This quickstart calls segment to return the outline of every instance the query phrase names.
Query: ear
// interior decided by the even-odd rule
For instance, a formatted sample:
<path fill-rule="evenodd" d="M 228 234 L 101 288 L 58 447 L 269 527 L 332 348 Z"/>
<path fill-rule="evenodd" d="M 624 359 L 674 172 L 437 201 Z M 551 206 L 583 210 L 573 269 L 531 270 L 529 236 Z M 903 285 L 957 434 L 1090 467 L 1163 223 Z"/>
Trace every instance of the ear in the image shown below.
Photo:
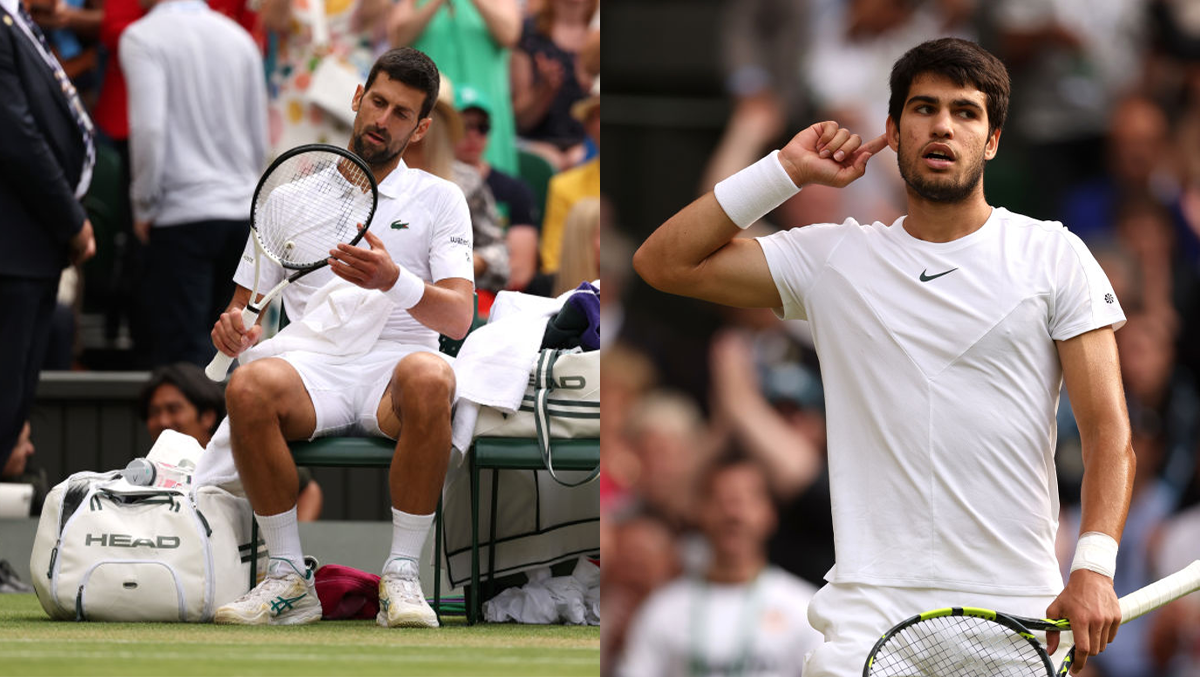
<path fill-rule="evenodd" d="M 899 132 L 898 123 L 893 117 L 889 115 L 885 124 L 887 141 L 888 145 L 893 151 L 898 153 L 899 137 Z"/>
<path fill-rule="evenodd" d="M 409 140 L 410 143 L 415 142 L 419 142 L 428 131 L 432 123 L 432 117 L 427 117 L 420 120 Z"/>
<path fill-rule="evenodd" d="M 992 160 L 997 154 L 1002 129 L 996 129 L 990 136 L 985 146 L 984 158 L 987 160 Z"/>
<path fill-rule="evenodd" d="M 360 109 L 362 98 L 366 92 L 361 84 L 356 86 L 356 91 L 352 100 L 352 110 L 357 113 Z"/>

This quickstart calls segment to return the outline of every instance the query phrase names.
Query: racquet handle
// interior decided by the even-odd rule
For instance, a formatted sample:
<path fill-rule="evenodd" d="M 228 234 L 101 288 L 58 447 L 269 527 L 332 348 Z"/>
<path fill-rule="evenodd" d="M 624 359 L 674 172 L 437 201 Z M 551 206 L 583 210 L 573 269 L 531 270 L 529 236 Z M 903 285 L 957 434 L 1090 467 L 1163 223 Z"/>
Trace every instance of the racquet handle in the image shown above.
<path fill-rule="evenodd" d="M 1125 623 L 1175 600 L 1200 588 L 1200 559 L 1181 570 L 1139 590 L 1122 597 L 1119 601 L 1122 615 L 1121 623 Z"/>
<path fill-rule="evenodd" d="M 228 355 L 218 350 L 218 351 L 205 370 L 206 375 L 212 380 L 216 382 L 220 382 L 224 380 L 228 372 L 230 365 L 235 358 Z M 256 321 L 260 311 L 255 311 L 252 307 L 248 306 L 242 310 L 242 320 L 243 328 L 248 330 Z"/>

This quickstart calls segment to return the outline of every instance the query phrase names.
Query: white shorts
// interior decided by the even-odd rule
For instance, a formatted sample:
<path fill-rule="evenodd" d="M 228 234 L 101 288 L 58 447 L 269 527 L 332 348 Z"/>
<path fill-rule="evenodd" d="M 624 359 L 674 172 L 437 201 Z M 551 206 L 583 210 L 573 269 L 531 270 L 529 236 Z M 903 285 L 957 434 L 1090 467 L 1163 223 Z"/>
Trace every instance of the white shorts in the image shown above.
<path fill-rule="evenodd" d="M 1043 617 L 1046 609 L 1054 599 L 1054 595 L 1021 596 L 995 595 L 924 588 L 906 588 L 851 584 L 828 583 L 817 592 L 809 603 L 808 618 L 813 628 L 822 633 L 825 641 L 808 656 L 803 674 L 807 677 L 861 677 L 866 659 L 876 642 L 894 625 L 912 616 L 932 609 L 956 606 L 976 606 L 1028 617 Z M 1064 649 L 1070 646 L 1069 637 L 1063 636 Z"/>
<path fill-rule="evenodd" d="M 369 353 L 352 361 L 330 364 L 329 356 L 299 351 L 288 352 L 277 356 L 294 367 L 300 376 L 312 401 L 316 416 L 316 425 L 311 439 L 336 435 L 386 436 L 380 429 L 376 415 L 378 406 L 391 379 L 393 369 L 400 360 L 410 354 L 424 352 L 435 354 L 453 365 L 453 358 L 426 346 L 381 342 Z"/>

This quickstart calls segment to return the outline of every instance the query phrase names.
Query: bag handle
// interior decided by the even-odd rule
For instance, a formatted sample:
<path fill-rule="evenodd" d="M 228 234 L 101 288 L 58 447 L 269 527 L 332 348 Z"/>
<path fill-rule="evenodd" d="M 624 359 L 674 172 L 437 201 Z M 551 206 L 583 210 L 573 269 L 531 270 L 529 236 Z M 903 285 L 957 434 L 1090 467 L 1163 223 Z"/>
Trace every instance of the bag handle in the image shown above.
<path fill-rule="evenodd" d="M 550 429 L 550 418 L 548 404 L 549 393 L 554 389 L 553 368 L 559 357 L 565 351 L 547 349 L 540 353 L 534 375 L 535 381 L 535 395 L 533 411 L 539 447 L 544 464 L 551 477 L 563 487 L 577 487 L 594 481 L 600 474 L 600 463 L 584 478 L 573 483 L 559 478 L 553 466 L 553 458 Z"/>

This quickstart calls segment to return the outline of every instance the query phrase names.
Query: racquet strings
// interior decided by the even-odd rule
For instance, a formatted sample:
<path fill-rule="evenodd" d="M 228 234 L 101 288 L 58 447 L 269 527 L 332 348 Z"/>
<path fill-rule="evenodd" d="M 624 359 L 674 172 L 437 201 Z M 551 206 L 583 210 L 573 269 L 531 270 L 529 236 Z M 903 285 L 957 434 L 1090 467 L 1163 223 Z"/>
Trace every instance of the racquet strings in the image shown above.
<path fill-rule="evenodd" d="M 253 220 L 256 236 L 265 251 L 287 268 L 298 269 L 310 268 L 324 263 L 338 243 L 352 243 L 358 234 L 359 223 L 367 227 L 374 205 L 370 181 L 363 167 L 336 153 L 317 149 L 293 155 L 280 163 L 264 178 L 253 207 Z"/>
<path fill-rule="evenodd" d="M 985 619 L 968 616 L 943 616 L 920 621 L 897 632 L 876 653 L 869 674 L 873 677 L 1047 677 L 1047 671 L 1041 654 L 1028 640 L 1006 626 Z"/>

